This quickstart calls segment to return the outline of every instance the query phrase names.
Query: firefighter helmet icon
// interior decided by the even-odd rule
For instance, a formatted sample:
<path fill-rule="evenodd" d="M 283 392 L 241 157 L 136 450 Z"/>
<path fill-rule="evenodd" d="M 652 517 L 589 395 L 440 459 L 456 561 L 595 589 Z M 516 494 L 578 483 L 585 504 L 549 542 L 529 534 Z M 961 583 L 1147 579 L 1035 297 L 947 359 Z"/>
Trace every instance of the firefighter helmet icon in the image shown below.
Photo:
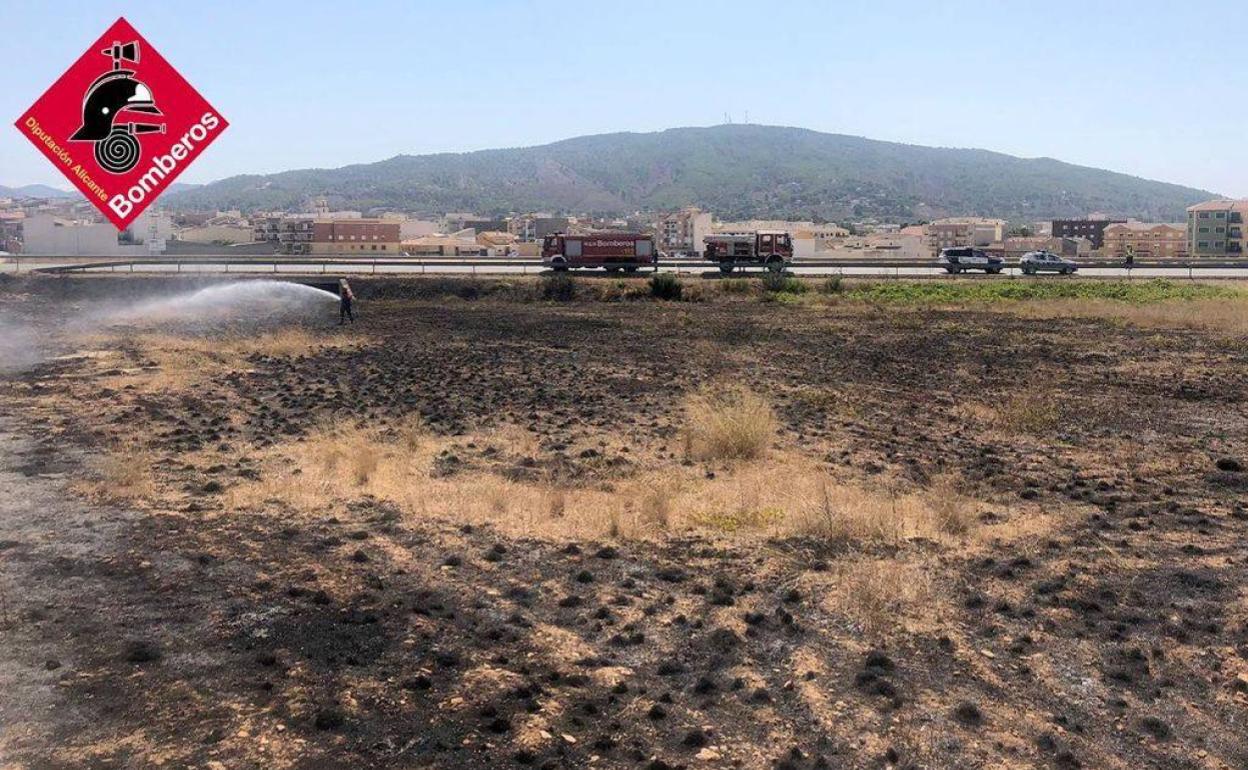
<path fill-rule="evenodd" d="M 116 122 L 122 112 L 133 112 L 161 115 L 150 89 L 135 77 L 136 71 L 122 68 L 123 62 L 138 64 L 140 53 L 138 41 L 123 44 L 115 42 L 100 53 L 112 59 L 112 68 L 93 82 L 84 97 L 82 111 L 82 125 L 70 140 L 93 142 L 95 159 L 103 169 L 114 174 L 122 174 L 133 168 L 141 158 L 141 147 L 136 135 L 145 133 L 165 133 L 165 123 Z"/>

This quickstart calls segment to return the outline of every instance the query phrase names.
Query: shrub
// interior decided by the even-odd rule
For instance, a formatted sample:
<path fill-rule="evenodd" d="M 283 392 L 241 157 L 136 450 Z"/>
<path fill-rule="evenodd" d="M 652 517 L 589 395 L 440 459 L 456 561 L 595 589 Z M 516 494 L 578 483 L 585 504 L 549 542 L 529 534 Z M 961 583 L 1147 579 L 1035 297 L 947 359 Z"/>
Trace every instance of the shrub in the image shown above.
<path fill-rule="evenodd" d="M 685 431 L 686 453 L 693 458 L 726 460 L 758 458 L 765 453 L 776 433 L 777 423 L 772 409 L 768 401 L 744 385 L 727 384 L 707 387 L 687 399 L 685 404 L 686 420 Z"/>
<path fill-rule="evenodd" d="M 806 292 L 809 288 L 806 283 L 793 276 L 777 272 L 767 272 L 763 278 L 763 285 L 767 292 L 793 294 L 801 294 Z"/>
<path fill-rule="evenodd" d="M 751 291 L 751 282 L 745 279 L 722 279 L 719 283 L 721 291 L 726 294 L 749 294 Z"/>
<path fill-rule="evenodd" d="M 834 275 L 825 279 L 820 288 L 821 293 L 826 294 L 840 294 L 844 289 L 842 277 L 838 275 Z"/>
<path fill-rule="evenodd" d="M 663 272 L 653 275 L 650 282 L 651 295 L 657 299 L 666 300 L 681 300 L 683 287 L 679 277 L 672 273 Z"/>
<path fill-rule="evenodd" d="M 543 277 L 539 285 L 539 294 L 542 300 L 561 302 L 568 302 L 574 299 L 577 289 L 576 281 L 569 275 L 565 273 L 555 273 Z"/>
<path fill-rule="evenodd" d="M 455 293 L 459 298 L 470 301 L 478 299 L 484 294 L 481 282 L 473 279 L 463 283 L 456 287 Z"/>
<path fill-rule="evenodd" d="M 692 283 L 687 286 L 683 287 L 681 299 L 686 302 L 704 302 L 707 298 L 707 294 L 704 285 L 700 283 Z"/>

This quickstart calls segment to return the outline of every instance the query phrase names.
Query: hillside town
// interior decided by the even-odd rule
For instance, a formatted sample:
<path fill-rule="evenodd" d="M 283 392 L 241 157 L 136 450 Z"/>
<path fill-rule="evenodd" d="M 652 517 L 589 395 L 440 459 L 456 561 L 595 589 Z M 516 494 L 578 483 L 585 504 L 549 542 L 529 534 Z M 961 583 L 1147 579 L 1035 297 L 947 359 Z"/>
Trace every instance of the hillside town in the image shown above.
<path fill-rule="evenodd" d="M 777 220 L 722 221 L 713 213 L 693 206 L 665 212 L 640 212 L 621 218 L 536 212 L 498 216 L 453 211 L 434 217 L 389 211 L 333 210 L 325 197 L 314 199 L 301 212 L 184 211 L 152 208 L 120 234 L 79 197 L 0 199 L 0 251 L 11 255 L 134 258 L 159 255 L 330 255 L 366 258 L 440 257 L 536 257 L 543 238 L 555 232 L 589 233 L 621 230 L 654 234 L 658 249 L 669 258 L 700 257 L 705 236 L 715 233 L 775 230 L 791 233 L 796 259 L 848 259 L 929 260 L 948 247 L 974 247 L 1009 260 L 1034 251 L 1045 251 L 1071 259 L 1132 259 L 1158 261 L 1242 258 L 1246 245 L 1244 223 L 1248 200 L 1215 199 L 1189 207 L 1184 222 L 1142 222 L 1095 212 L 1078 219 L 1054 219 L 1022 224 L 986 217 L 950 217 L 910 224 L 871 220 L 841 223 Z"/>

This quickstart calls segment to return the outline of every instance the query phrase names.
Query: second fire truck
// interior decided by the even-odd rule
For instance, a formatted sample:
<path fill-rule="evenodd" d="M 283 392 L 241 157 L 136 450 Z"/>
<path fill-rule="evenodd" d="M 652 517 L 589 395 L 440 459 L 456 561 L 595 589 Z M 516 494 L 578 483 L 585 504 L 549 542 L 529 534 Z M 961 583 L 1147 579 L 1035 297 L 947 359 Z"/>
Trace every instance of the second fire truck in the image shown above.
<path fill-rule="evenodd" d="M 793 249 L 790 234 L 784 231 L 761 230 L 752 232 L 720 233 L 704 237 L 705 250 L 704 254 L 706 261 L 717 262 L 721 271 L 726 274 L 733 272 L 737 267 L 752 264 L 764 265 L 769 271 L 780 272 L 792 261 Z"/>

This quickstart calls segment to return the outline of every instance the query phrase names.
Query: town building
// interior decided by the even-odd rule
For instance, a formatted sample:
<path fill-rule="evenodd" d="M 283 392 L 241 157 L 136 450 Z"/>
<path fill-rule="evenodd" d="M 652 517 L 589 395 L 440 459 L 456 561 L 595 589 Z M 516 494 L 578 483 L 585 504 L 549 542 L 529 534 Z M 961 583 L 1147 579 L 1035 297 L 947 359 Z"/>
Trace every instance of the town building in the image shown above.
<path fill-rule="evenodd" d="M 26 217 L 25 212 L 20 210 L 14 211 L 0 211 L 0 250 L 9 253 L 17 253 L 21 250 L 23 223 Z"/>
<path fill-rule="evenodd" d="M 41 213 L 22 219 L 22 253 L 26 255 L 79 257 L 84 256 L 107 257 L 123 256 L 138 257 L 152 253 L 147 245 L 120 242 L 118 231 L 112 224 L 87 220 L 69 219 Z"/>
<path fill-rule="evenodd" d="M 559 232 L 567 232 L 570 227 L 570 220 L 565 217 L 557 217 L 541 214 L 512 217 L 507 220 L 507 231 L 516 236 L 519 242 L 528 243 L 541 241 L 545 236 Z"/>
<path fill-rule="evenodd" d="M 137 216 L 121 234 L 120 239 L 123 244 L 140 244 L 148 246 L 148 251 L 152 253 L 160 253 L 164 251 L 166 243 L 173 238 L 174 230 L 172 217 L 166 212 L 153 208 L 149 208 Z"/>
<path fill-rule="evenodd" d="M 186 243 L 229 245 L 251 243 L 254 239 L 254 230 L 250 225 L 242 224 L 219 223 L 210 221 L 200 225 L 184 227 L 176 232 L 176 240 Z"/>
<path fill-rule="evenodd" d="M 912 231 L 891 233 L 869 233 L 864 235 L 852 236 L 841 240 L 841 245 L 825 256 L 894 260 L 924 260 L 930 257 L 929 241 L 925 232 L 916 233 Z"/>
<path fill-rule="evenodd" d="M 400 221 L 393 220 L 357 218 L 337 219 L 319 219 L 304 217 L 284 217 L 275 219 L 269 218 L 258 222 L 255 231 L 257 240 L 274 242 L 284 254 L 324 254 L 359 256 L 392 256 L 400 254 Z"/>
<path fill-rule="evenodd" d="M 462 212 L 447 213 L 440 222 L 440 232 L 454 232 L 467 229 L 472 229 L 478 231 L 509 231 L 507 219 L 492 219 L 474 214 Z"/>
<path fill-rule="evenodd" d="M 1121 219 L 1112 219 L 1103 215 L 1093 215 L 1084 219 L 1064 219 L 1052 220 L 1050 227 L 1050 233 L 1052 237 L 1075 238 L 1083 237 L 1089 240 L 1093 249 L 1100 250 L 1104 245 L 1104 233 L 1106 228 L 1113 224 L 1119 224 L 1127 222 Z"/>
<path fill-rule="evenodd" d="M 1207 257 L 1242 258 L 1248 250 L 1248 241 L 1245 237 L 1244 219 L 1248 214 L 1248 200 L 1232 200 L 1222 199 L 1205 202 L 1188 208 L 1187 237 L 1187 251 L 1190 256 L 1198 258 Z"/>
<path fill-rule="evenodd" d="M 312 215 L 300 214 L 287 215 L 281 214 L 272 215 L 257 215 L 252 218 L 253 240 L 257 242 L 268 242 L 279 244 L 289 239 L 295 230 L 311 222 L 316 217 Z"/>
<path fill-rule="evenodd" d="M 400 233 L 401 241 L 413 240 L 428 235 L 436 234 L 438 231 L 438 223 L 430 220 L 425 220 L 405 218 L 400 221 Z"/>
<path fill-rule="evenodd" d="M 659 250 L 669 253 L 678 252 L 701 254 L 704 249 L 703 238 L 712 232 L 712 215 L 695 207 L 687 207 L 677 212 L 663 216 L 656 223 L 656 235 Z"/>
<path fill-rule="evenodd" d="M 777 229 L 789 232 L 791 236 L 795 257 L 812 257 L 821 252 L 825 252 L 833 249 L 849 236 L 848 230 L 835 225 L 813 225 L 802 228 L 754 228 L 758 230 Z"/>
<path fill-rule="evenodd" d="M 486 231 L 497 232 L 499 231 L 506 232 L 508 228 L 508 222 L 504 219 L 491 219 L 478 218 L 463 221 L 458 229 L 471 229 L 480 232 Z"/>
<path fill-rule="evenodd" d="M 470 229 L 450 235 L 442 234 L 428 235 L 402 242 L 401 247 L 404 254 L 411 256 L 458 256 L 487 256 L 490 248 L 477 242 L 475 232 Z"/>
<path fill-rule="evenodd" d="M 311 223 L 311 237 L 307 254 L 337 254 L 367 256 L 394 256 L 400 254 L 400 223 L 396 220 L 370 219 L 361 218 L 341 220 L 316 220 Z"/>
<path fill-rule="evenodd" d="M 728 221 L 717 221 L 713 223 L 713 232 L 722 233 L 752 232 L 762 230 L 768 230 L 788 232 L 791 234 L 800 230 L 814 230 L 818 228 L 827 228 L 837 231 L 843 230 L 834 224 L 824 225 L 817 225 L 812 221 L 778 220 L 752 219 L 748 220 Z"/>
<path fill-rule="evenodd" d="M 973 217 L 939 219 L 929 224 L 926 229 L 930 250 L 933 255 L 938 254 L 941 249 L 959 247 L 985 247 L 1004 240 L 1007 224 L 1004 220 Z"/>
<path fill-rule="evenodd" d="M 1125 258 L 1129 253 L 1140 259 L 1173 259 L 1187 256 L 1187 226 L 1183 224 L 1129 222 L 1123 223 L 1115 223 L 1105 228 L 1103 235 L 1103 245 L 1101 251 L 1104 256 L 1116 258 Z"/>
<path fill-rule="evenodd" d="M 517 242 L 517 237 L 512 233 L 497 231 L 476 232 L 475 240 L 476 244 L 487 249 L 487 256 L 506 256 Z"/>
<path fill-rule="evenodd" d="M 1008 236 L 1003 241 L 987 246 L 986 251 L 1014 262 L 1029 252 L 1044 251 L 1066 258 L 1073 259 L 1087 254 L 1090 249 L 1090 241 L 1083 238 L 1066 238 L 1046 236 Z"/>

